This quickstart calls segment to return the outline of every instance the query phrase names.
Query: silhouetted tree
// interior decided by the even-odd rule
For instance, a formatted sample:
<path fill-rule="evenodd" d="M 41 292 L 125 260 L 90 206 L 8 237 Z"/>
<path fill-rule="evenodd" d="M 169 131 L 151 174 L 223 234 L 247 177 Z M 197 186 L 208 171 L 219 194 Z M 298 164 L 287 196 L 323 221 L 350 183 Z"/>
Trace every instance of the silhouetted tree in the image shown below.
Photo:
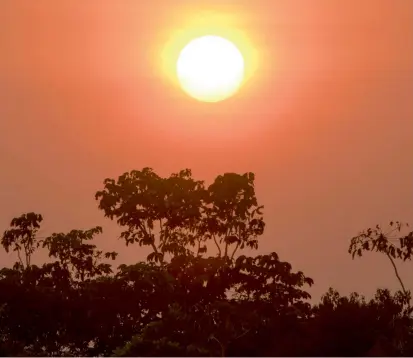
<path fill-rule="evenodd" d="M 300 288 L 313 282 L 302 273 L 292 273 L 290 264 L 280 262 L 276 253 L 255 257 L 235 257 L 237 250 L 247 247 L 254 249 L 258 248 L 258 238 L 263 234 L 264 224 L 261 209 L 255 196 L 254 176 L 251 172 L 243 175 L 229 174 L 218 176 L 210 186 L 206 187 L 203 182 L 194 180 L 189 170 L 184 170 L 167 178 L 162 178 L 146 167 L 143 171 L 133 171 L 120 176 L 117 181 L 110 179 L 105 180 L 105 189 L 97 193 L 96 198 L 100 200 L 99 206 L 110 219 L 116 218 L 119 224 L 127 229 L 120 234 L 127 244 L 135 242 L 152 247 L 153 251 L 147 258 L 157 263 L 168 273 L 171 286 L 167 301 L 157 315 L 158 322 L 154 321 L 122 349 L 116 352 L 121 355 L 145 354 L 152 355 L 190 355 L 206 353 L 225 355 L 231 344 L 257 329 L 262 323 L 262 312 L 266 310 L 274 315 L 289 309 L 297 311 L 310 308 L 302 302 L 311 296 Z M 208 248 L 216 245 L 217 257 L 206 257 Z"/>
<path fill-rule="evenodd" d="M 401 236 L 402 229 L 409 226 L 398 221 L 394 222 L 391 220 L 388 231 L 383 231 L 382 227 L 378 225 L 374 228 L 369 228 L 363 231 L 358 235 L 352 238 L 348 251 L 353 257 L 357 256 L 361 257 L 364 251 L 378 252 L 386 255 L 391 263 L 397 278 L 401 286 L 406 301 L 410 306 L 411 294 L 405 287 L 396 265 L 395 260 L 399 259 L 403 261 L 410 260 L 412 259 L 413 247 L 413 231 Z M 394 236 L 395 233 L 399 233 L 400 235 Z"/>
<path fill-rule="evenodd" d="M 386 355 L 399 355 L 400 351 L 399 338 L 406 335 L 410 322 L 406 309 L 403 292 L 397 292 L 392 296 L 388 290 L 378 289 L 374 298 L 368 301 L 362 296 L 354 293 L 347 297 L 340 296 L 337 291 L 330 289 L 322 298 L 321 303 L 315 306 L 313 310 L 314 314 L 311 325 L 312 329 L 312 340 L 315 344 L 312 355 L 327 356 L 365 356 L 380 341 Z"/>
<path fill-rule="evenodd" d="M 136 244 L 152 248 L 146 260 L 127 265 L 111 266 L 118 253 L 99 250 L 95 240 L 102 231 L 102 227 L 52 234 L 44 239 L 38 236 L 43 217 L 35 213 L 26 213 L 12 220 L 1 241 L 6 252 L 16 252 L 17 260 L 13 267 L 0 269 L 0 354 L 6 356 L 317 356 L 409 355 L 413 352 L 411 325 L 410 292 L 406 290 L 401 279 L 402 290 L 392 295 L 388 290 L 378 290 L 375 298 L 369 301 L 355 293 L 345 298 L 331 288 L 313 308 L 308 302 L 310 295 L 304 290 L 314 282 L 302 272 L 294 272 L 290 263 L 281 261 L 276 252 L 254 256 L 251 251 L 257 248 L 265 227 L 262 210 L 255 195 L 254 175 L 228 173 L 217 177 L 210 186 L 193 178 L 190 170 L 184 170 L 165 178 L 158 175 L 150 168 L 122 174 L 117 180 L 106 179 L 102 190 L 97 192 L 96 197 L 105 216 L 117 221 L 122 228 L 121 237 L 127 245 Z M 394 259 L 410 259 L 412 234 L 399 238 L 399 248 L 377 227 L 352 240 L 350 252 L 361 256 L 363 250 L 375 250 L 386 253 L 398 273 Z M 37 250 L 47 250 L 49 261 L 35 266 L 32 259 Z M 400 231 L 401 225 L 392 223 Z"/>
<path fill-rule="evenodd" d="M 396 265 L 396 260 L 400 260 L 404 261 L 412 259 L 413 245 L 413 232 L 402 234 L 402 229 L 410 227 L 407 223 L 405 224 L 398 221 L 390 221 L 388 230 L 384 231 L 382 227 L 378 225 L 374 228 L 369 228 L 363 231 L 358 235 L 352 238 L 348 251 L 353 257 L 357 256 L 361 257 L 365 251 L 376 252 L 384 254 L 390 261 L 396 277 L 400 284 L 401 290 L 398 294 L 397 301 L 403 305 L 403 314 L 405 318 L 411 320 L 411 316 L 413 309 L 411 306 L 411 292 L 406 288 Z M 397 349 L 402 353 L 406 354 L 407 350 L 412 353 L 410 339 L 405 338 L 411 336 L 410 327 L 405 325 L 403 329 L 397 328 L 399 336 L 397 339 Z"/>
<path fill-rule="evenodd" d="M 259 236 L 263 233 L 264 223 L 261 211 L 262 206 L 258 206 L 254 188 L 254 176 L 251 172 L 243 175 L 228 173 L 218 177 L 207 189 L 203 182 L 192 179 L 191 170 L 183 170 L 166 178 L 160 177 L 149 168 L 145 168 L 141 171 L 133 171 L 124 174 L 117 179 L 106 179 L 104 189 L 96 194 L 100 209 L 111 219 L 116 218 L 119 225 L 125 228 L 121 235 L 127 245 L 135 242 L 152 247 L 153 251 L 147 258 L 152 261 L 163 262 L 166 254 L 173 255 L 186 254 L 201 255 L 206 254 L 208 249 L 207 243 L 211 242 L 215 244 L 219 257 L 233 258 L 237 250 L 246 247 L 257 248 Z"/>

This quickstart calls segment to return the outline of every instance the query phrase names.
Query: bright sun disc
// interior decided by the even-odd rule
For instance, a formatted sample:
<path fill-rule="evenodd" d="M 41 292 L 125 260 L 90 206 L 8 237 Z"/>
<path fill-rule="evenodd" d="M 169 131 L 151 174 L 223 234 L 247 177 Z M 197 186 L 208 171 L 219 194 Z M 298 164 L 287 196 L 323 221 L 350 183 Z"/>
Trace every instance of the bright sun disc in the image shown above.
<path fill-rule="evenodd" d="M 221 37 L 215 36 L 203 36 L 190 41 L 183 49 L 180 54 L 177 63 L 177 73 L 178 79 L 184 91 L 192 97 L 198 100 L 206 102 L 216 102 L 221 101 L 231 96 L 236 93 L 243 81 L 244 77 L 244 60 L 241 53 L 233 43 Z"/>

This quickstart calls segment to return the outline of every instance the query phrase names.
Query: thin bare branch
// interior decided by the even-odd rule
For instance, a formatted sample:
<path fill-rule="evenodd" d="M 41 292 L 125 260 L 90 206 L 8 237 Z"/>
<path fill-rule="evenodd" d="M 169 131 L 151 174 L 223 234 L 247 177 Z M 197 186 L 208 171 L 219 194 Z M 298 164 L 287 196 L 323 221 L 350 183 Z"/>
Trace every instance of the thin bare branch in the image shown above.
<path fill-rule="evenodd" d="M 238 242 L 231 256 L 231 261 L 234 257 L 234 256 L 240 245 L 240 243 Z"/>
<path fill-rule="evenodd" d="M 224 257 L 227 257 L 228 249 L 228 242 L 226 242 L 225 245 Z"/>
<path fill-rule="evenodd" d="M 199 256 L 200 248 L 201 239 L 199 238 L 197 239 L 198 243 L 197 256 Z"/>
<path fill-rule="evenodd" d="M 396 276 L 402 288 L 403 293 L 404 293 L 407 297 L 408 293 L 405 288 L 404 284 L 400 276 L 396 265 L 392 257 L 391 257 L 389 253 L 386 253 L 386 254 L 390 261 L 394 269 L 395 273 Z M 410 309 L 410 302 L 408 302 L 408 305 Z"/>
<path fill-rule="evenodd" d="M 218 243 L 214 234 L 212 234 L 212 237 L 218 249 L 219 255 L 220 258 L 221 256 L 221 249 Z"/>
<path fill-rule="evenodd" d="M 221 357 L 225 357 L 225 346 L 214 336 L 210 337 L 215 340 L 220 345 L 221 351 Z"/>
<path fill-rule="evenodd" d="M 18 258 L 19 260 L 21 265 L 23 266 L 21 267 L 24 267 L 24 263 L 23 262 L 20 254 L 20 250 L 18 249 L 17 248 L 17 252 Z"/>
<path fill-rule="evenodd" d="M 247 334 L 252 330 L 250 329 L 249 329 L 245 331 L 240 335 L 235 338 L 235 340 L 236 340 L 240 338 L 241 338 Z"/>

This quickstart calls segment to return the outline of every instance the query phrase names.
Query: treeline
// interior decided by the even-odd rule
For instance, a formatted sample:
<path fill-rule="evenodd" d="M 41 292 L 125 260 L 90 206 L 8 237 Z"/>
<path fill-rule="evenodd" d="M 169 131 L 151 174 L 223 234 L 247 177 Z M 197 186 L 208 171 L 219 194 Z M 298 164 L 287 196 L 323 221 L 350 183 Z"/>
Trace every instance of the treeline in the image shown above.
<path fill-rule="evenodd" d="M 413 356 L 413 337 L 409 291 L 405 287 L 397 271 L 396 260 L 410 260 L 412 251 L 413 233 L 402 235 L 402 224 L 392 222 L 387 233 L 379 227 L 367 230 L 352 239 L 349 253 L 360 256 L 366 251 L 376 251 L 389 257 L 402 288 L 393 294 L 386 290 L 378 290 L 374 298 L 369 300 L 355 293 L 346 297 L 331 288 L 316 305 L 309 305 L 310 296 L 307 290 L 314 282 L 302 272 L 295 272 L 290 263 L 282 261 L 275 252 L 262 255 L 253 255 L 264 231 L 263 207 L 258 204 L 254 188 L 254 175 L 228 173 L 217 177 L 211 185 L 194 179 L 187 169 L 164 179 L 148 168 L 123 174 L 117 180 L 106 179 L 102 190 L 96 193 L 99 209 L 122 227 L 121 238 L 136 251 L 138 246 L 147 246 L 151 250 L 146 260 L 132 265 L 116 265 L 117 253 L 100 251 L 94 240 L 103 231 L 100 227 L 53 234 L 46 238 L 38 237 L 43 217 L 35 213 L 26 213 L 12 220 L 1 241 L 4 250 L 15 252 L 17 261 L 13 267 L 0 269 L 0 356 L 369 356 L 386 355 Z M 31 262 L 35 250 L 47 250 L 50 260 L 39 267 Z"/>

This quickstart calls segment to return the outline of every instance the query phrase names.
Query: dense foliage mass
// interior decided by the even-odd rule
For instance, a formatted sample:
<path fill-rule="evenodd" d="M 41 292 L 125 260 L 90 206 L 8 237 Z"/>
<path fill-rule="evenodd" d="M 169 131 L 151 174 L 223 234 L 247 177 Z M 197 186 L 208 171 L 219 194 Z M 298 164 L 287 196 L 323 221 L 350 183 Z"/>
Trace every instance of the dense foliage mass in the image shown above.
<path fill-rule="evenodd" d="M 140 171 L 125 173 L 116 180 L 106 179 L 102 190 L 95 195 L 101 211 L 122 227 L 121 239 L 134 250 L 139 246 L 147 246 L 151 250 L 146 260 L 130 265 L 114 265 L 118 253 L 100 251 L 94 241 L 102 231 L 101 227 L 53 234 L 43 239 L 38 234 L 43 218 L 37 213 L 26 213 L 14 219 L 0 241 L 7 252 L 15 252 L 17 260 L 13 267 L 0 269 L 0 355 L 7 356 L 328 356 L 413 355 L 413 346 L 410 301 L 410 293 L 403 284 L 394 261 L 398 259 L 407 260 L 411 258 L 413 233 L 395 239 L 377 227 L 362 233 L 351 241 L 349 252 L 360 257 L 364 251 L 377 251 L 387 255 L 401 284 L 401 291 L 392 294 L 387 290 L 378 290 L 376 296 L 370 300 L 356 294 L 344 297 L 331 288 L 318 305 L 309 305 L 310 296 L 306 290 L 314 282 L 302 272 L 295 272 L 290 263 L 282 261 L 275 252 L 261 255 L 252 255 L 264 231 L 263 208 L 258 204 L 254 188 L 254 175 L 228 173 L 217 177 L 210 186 L 193 178 L 190 170 L 185 170 L 164 179 L 148 168 Z M 35 250 L 47 250 L 50 260 L 39 266 L 31 263 Z M 401 232 L 401 223 L 390 223 L 397 232 Z"/>

